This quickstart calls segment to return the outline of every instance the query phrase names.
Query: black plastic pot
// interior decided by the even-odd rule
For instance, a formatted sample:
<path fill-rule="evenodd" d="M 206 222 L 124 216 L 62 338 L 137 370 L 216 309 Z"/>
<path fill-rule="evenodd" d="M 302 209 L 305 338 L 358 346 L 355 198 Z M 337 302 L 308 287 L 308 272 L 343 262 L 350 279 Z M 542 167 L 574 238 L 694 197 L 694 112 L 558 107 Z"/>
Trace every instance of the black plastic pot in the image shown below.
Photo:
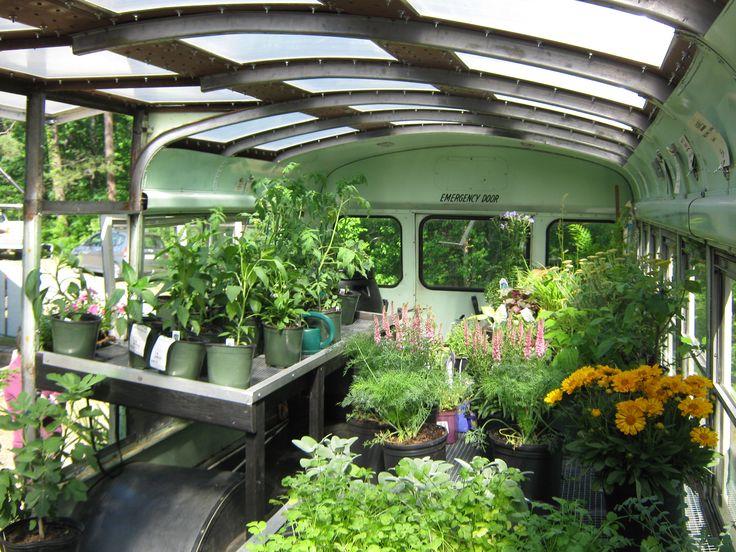
<path fill-rule="evenodd" d="M 432 460 L 446 460 L 446 451 L 447 431 L 442 428 L 444 432 L 442 436 L 426 442 L 414 444 L 404 444 L 385 442 L 383 445 L 383 456 L 385 469 L 387 470 L 396 466 L 402 458 L 419 458 L 428 456 Z"/>
<path fill-rule="evenodd" d="M 489 430 L 490 443 L 489 452 L 491 458 L 501 459 L 510 467 L 516 468 L 525 473 L 526 477 L 521 486 L 526 498 L 539 501 L 551 502 L 553 496 L 560 496 L 562 472 L 562 455 L 560 447 L 552 451 L 548 444 L 520 445 L 515 447 L 505 441 L 493 430 Z"/>
<path fill-rule="evenodd" d="M 383 448 L 379 445 L 367 445 L 366 443 L 375 437 L 377 433 L 388 428 L 387 426 L 371 420 L 365 420 L 350 418 L 346 421 L 345 438 L 356 437 L 358 438 L 351 448 L 351 452 L 358 454 L 353 463 L 359 466 L 373 470 L 376 474 L 384 470 Z"/>
<path fill-rule="evenodd" d="M 46 519 L 46 532 L 52 535 L 51 531 L 60 529 L 61 533 L 55 538 L 32 542 L 14 542 L 21 536 L 29 533 L 29 525 L 34 518 L 16 522 L 6 527 L 0 535 L 0 548 L 6 552 L 77 552 L 84 527 L 81 523 L 70 518 L 62 518 Z"/>
<path fill-rule="evenodd" d="M 357 306 L 357 310 L 378 313 L 382 311 L 383 305 L 380 290 L 376 282 L 373 270 L 366 276 L 356 273 L 352 279 L 342 280 L 339 285 L 343 288 L 359 293 L 360 295 Z"/>

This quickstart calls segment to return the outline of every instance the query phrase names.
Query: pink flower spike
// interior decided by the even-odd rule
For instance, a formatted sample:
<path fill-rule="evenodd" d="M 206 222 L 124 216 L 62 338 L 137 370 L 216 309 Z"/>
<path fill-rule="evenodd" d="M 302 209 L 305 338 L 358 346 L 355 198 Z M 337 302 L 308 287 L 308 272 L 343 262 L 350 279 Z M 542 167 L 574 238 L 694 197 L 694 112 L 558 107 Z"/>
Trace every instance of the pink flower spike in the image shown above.
<path fill-rule="evenodd" d="M 392 335 L 389 318 L 389 317 L 384 306 L 382 314 L 383 330 L 386 338 L 390 340 Z"/>
<path fill-rule="evenodd" d="M 464 319 L 463 326 L 464 344 L 465 342 L 466 347 L 470 347 L 469 328 L 467 320 L 468 319 Z"/>
<path fill-rule="evenodd" d="M 544 320 L 540 318 L 537 324 L 537 332 L 535 346 L 536 354 L 538 358 L 543 357 L 546 351 L 546 342 L 544 336 Z"/>
<path fill-rule="evenodd" d="M 374 341 L 377 345 L 381 343 L 381 337 L 380 333 L 381 329 L 378 316 L 374 314 Z"/>
<path fill-rule="evenodd" d="M 88 314 L 95 315 L 96 316 L 100 314 L 100 310 L 99 305 L 95 304 L 93 304 L 88 307 L 87 313 L 88 311 Z"/>
<path fill-rule="evenodd" d="M 532 352 L 532 343 L 533 333 L 531 327 L 526 335 L 524 347 L 524 357 L 527 361 L 531 358 Z"/>
<path fill-rule="evenodd" d="M 480 324 L 476 324 L 474 334 L 473 340 L 473 344 L 474 348 L 476 348 L 480 350 L 482 346 L 482 338 L 483 340 Z"/>
<path fill-rule="evenodd" d="M 500 362 L 501 358 L 501 345 L 503 337 L 501 329 L 497 328 L 493 333 L 492 344 L 492 357 L 495 362 Z"/>

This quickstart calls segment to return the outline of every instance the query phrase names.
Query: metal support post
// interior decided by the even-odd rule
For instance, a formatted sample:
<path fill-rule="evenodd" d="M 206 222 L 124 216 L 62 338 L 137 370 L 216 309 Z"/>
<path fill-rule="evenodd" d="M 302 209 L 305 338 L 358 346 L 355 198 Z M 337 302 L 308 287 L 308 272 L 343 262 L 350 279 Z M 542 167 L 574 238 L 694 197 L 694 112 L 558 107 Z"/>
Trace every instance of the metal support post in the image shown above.
<path fill-rule="evenodd" d="M 22 260 L 23 281 L 24 285 L 30 273 L 40 268 L 41 236 L 41 205 L 43 197 L 43 182 L 42 178 L 45 100 L 45 94 L 35 92 L 27 97 L 26 125 L 25 164 L 26 182 L 24 196 L 24 244 Z M 38 348 L 37 339 L 37 322 L 34 316 L 32 303 L 24 293 L 22 297 L 21 353 L 22 359 L 22 390 L 33 394 L 35 389 L 36 353 Z"/>

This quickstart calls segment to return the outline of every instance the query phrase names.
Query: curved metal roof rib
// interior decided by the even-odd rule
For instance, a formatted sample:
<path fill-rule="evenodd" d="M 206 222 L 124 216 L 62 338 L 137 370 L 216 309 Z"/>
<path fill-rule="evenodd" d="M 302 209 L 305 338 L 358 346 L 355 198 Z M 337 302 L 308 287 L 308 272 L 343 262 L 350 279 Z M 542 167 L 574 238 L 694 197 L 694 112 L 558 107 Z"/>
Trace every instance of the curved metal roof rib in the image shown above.
<path fill-rule="evenodd" d="M 510 0 L 459 0 L 450 4 L 431 0 L 390 0 L 357 2 L 345 0 L 259 2 L 171 0 L 126 3 L 115 0 L 49 0 L 31 5 L 24 0 L 0 0 L 0 56 L 0 92 L 19 94 L 42 90 L 48 99 L 91 108 L 131 113 L 142 110 L 192 110 L 224 113 L 165 133 L 149 143 L 135 172 L 138 178 L 150 157 L 162 147 L 181 145 L 230 155 L 264 157 L 258 146 L 270 141 L 288 145 L 265 156 L 282 160 L 291 154 L 383 135 L 398 137 L 429 132 L 504 137 L 624 164 L 688 67 L 695 47 L 687 37 L 705 35 L 726 1 L 692 2 L 685 0 L 592 0 L 560 4 L 557 22 L 544 20 L 544 14 L 556 9 L 553 0 L 525 12 Z M 633 52 L 648 37 L 622 34 L 620 40 L 635 43 L 635 49 L 604 49 L 596 33 L 615 26 L 611 19 L 652 26 L 660 40 L 654 57 Z M 235 129 L 217 142 L 208 142 L 208 131 L 230 125 L 301 112 L 309 121 L 262 129 L 240 137 Z M 304 145 L 290 145 L 307 133 L 349 132 L 351 133 Z M 568 16 L 576 11 L 602 14 L 586 28 Z M 566 38 L 569 30 L 581 32 L 581 42 Z M 359 112 L 360 104 L 387 104 Z M 0 110 L 18 116 L 18 106 L 4 109 Z M 555 23 L 566 30 L 555 33 Z M 531 7 L 536 0 L 524 0 Z"/>

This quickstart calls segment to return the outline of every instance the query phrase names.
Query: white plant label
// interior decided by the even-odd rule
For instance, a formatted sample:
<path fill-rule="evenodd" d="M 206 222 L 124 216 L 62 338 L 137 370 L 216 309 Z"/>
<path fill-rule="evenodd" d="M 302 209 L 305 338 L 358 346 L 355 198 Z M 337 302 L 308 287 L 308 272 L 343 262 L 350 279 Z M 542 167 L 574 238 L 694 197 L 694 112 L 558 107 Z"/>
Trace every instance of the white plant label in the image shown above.
<path fill-rule="evenodd" d="M 164 336 L 159 336 L 152 350 L 149 364 L 151 368 L 161 371 L 165 371 L 166 367 L 168 352 L 170 348 L 175 342 L 172 338 Z"/>
<path fill-rule="evenodd" d="M 530 323 L 534 321 L 534 316 L 531 310 L 530 309 L 525 307 L 525 308 L 521 310 L 520 314 L 524 321 L 528 323 Z"/>
<path fill-rule="evenodd" d="M 436 422 L 436 425 L 444 428 L 448 433 L 449 435 L 449 423 L 446 421 L 442 420 Z"/>
<path fill-rule="evenodd" d="M 172 333 L 172 339 L 175 341 L 180 341 L 181 336 L 179 330 L 173 330 Z"/>
<path fill-rule="evenodd" d="M 230 347 L 234 347 L 235 346 L 235 342 L 234 338 L 226 338 L 225 345 Z"/>
<path fill-rule="evenodd" d="M 151 331 L 150 327 L 140 324 L 133 324 L 130 331 L 129 342 L 129 351 L 139 356 L 143 357 L 145 353 L 145 347 L 147 339 Z"/>

